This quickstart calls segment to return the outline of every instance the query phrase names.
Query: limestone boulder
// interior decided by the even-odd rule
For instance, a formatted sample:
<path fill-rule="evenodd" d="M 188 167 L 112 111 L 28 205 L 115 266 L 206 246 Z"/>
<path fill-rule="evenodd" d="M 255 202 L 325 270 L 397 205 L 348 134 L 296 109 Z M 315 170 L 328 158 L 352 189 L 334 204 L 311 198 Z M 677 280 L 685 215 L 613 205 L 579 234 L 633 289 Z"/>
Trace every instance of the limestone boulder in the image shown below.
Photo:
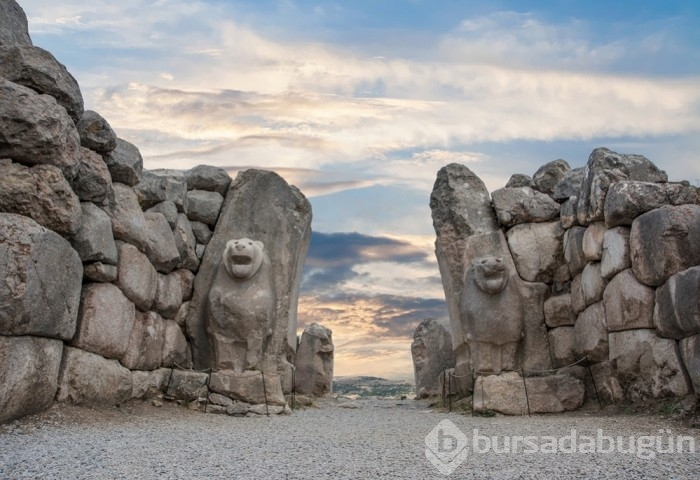
<path fill-rule="evenodd" d="M 539 168 L 533 176 L 534 188 L 538 191 L 549 195 L 553 194 L 555 188 L 571 169 L 570 165 L 564 159 L 559 159 L 548 163 Z"/>
<path fill-rule="evenodd" d="M 557 201 L 562 202 L 574 197 L 577 199 L 580 194 L 583 180 L 585 173 L 585 168 L 576 168 L 567 171 L 554 187 L 551 197 Z"/>
<path fill-rule="evenodd" d="M 187 368 L 191 366 L 191 356 L 189 346 L 185 337 L 181 330 L 180 326 L 174 321 L 170 320 L 165 320 L 164 340 L 162 354 L 162 365 L 165 367 L 176 367 Z"/>
<path fill-rule="evenodd" d="M 108 203 L 114 199 L 114 194 L 111 176 L 107 167 L 100 155 L 86 148 L 82 147 L 80 149 L 81 154 L 79 167 L 77 173 L 70 183 L 74 191 L 81 201 L 88 201 L 96 203 L 104 204 Z"/>
<path fill-rule="evenodd" d="M 544 303 L 544 313 L 546 325 L 551 328 L 566 326 L 573 326 L 576 319 L 576 315 L 572 307 L 571 294 L 563 294 L 548 298 Z"/>
<path fill-rule="evenodd" d="M 92 282 L 112 283 L 112 282 L 116 281 L 118 274 L 118 266 L 106 264 L 99 262 L 93 262 L 95 263 L 85 264 L 83 268 L 83 274 L 85 279 Z"/>
<path fill-rule="evenodd" d="M 414 332 L 411 347 L 413 361 L 416 393 L 418 398 L 441 395 L 439 379 L 444 370 L 454 368 L 455 360 L 450 332 L 435 319 L 426 319 L 421 322 Z"/>
<path fill-rule="evenodd" d="M 492 193 L 493 204 L 499 223 L 504 226 L 509 227 L 520 224 L 527 223 L 535 223 L 552 221 L 560 216 L 560 205 L 549 196 L 527 187 L 520 188 L 505 188 L 497 190 Z"/>
<path fill-rule="evenodd" d="M 191 300 L 193 293 L 194 287 L 195 275 L 190 270 L 184 269 L 180 269 L 173 272 L 173 274 L 178 276 L 181 284 L 182 300 L 187 301 Z"/>
<path fill-rule="evenodd" d="M 185 301 L 180 307 L 174 319 L 178 326 L 184 329 L 186 328 L 186 319 L 189 313 L 190 301 Z"/>
<path fill-rule="evenodd" d="M 615 276 L 608 284 L 604 294 L 604 303 L 608 332 L 634 329 L 654 328 L 653 316 L 655 300 L 655 290 L 638 282 L 631 269 L 627 269 Z"/>
<path fill-rule="evenodd" d="M 548 338 L 550 347 L 550 351 L 554 368 L 561 368 L 572 364 L 578 360 L 574 347 L 574 326 L 564 326 L 552 329 L 548 331 Z"/>
<path fill-rule="evenodd" d="M 312 323 L 304 329 L 296 354 L 295 360 L 296 372 L 295 379 L 296 391 L 301 394 L 317 397 L 329 396 L 332 392 L 333 378 L 333 355 L 334 347 L 332 339 L 332 331 L 316 323 Z M 447 348 L 451 351 L 451 340 L 448 336 Z"/>
<path fill-rule="evenodd" d="M 80 258 L 69 242 L 56 233 L 41 226 L 28 217 L 12 214 L 0 214 L 0 307 L 0 335 L 34 335 L 69 340 L 74 336 L 77 321 L 83 272 Z"/>
<path fill-rule="evenodd" d="M 565 231 L 564 238 L 564 242 L 563 246 L 564 250 L 564 257 L 569 267 L 570 272 L 572 276 L 582 272 L 587 263 L 587 260 L 583 251 L 583 238 L 587 229 L 583 227 L 573 227 Z"/>
<path fill-rule="evenodd" d="M 108 215 L 102 210 L 89 201 L 80 203 L 82 214 L 80 227 L 75 235 L 71 238 L 71 243 L 83 262 L 98 262 L 110 265 L 116 265 L 118 261 L 118 254 L 115 241 L 113 237 L 111 221 Z"/>
<path fill-rule="evenodd" d="M 522 282 L 521 287 L 523 323 L 523 337 L 518 348 L 519 359 L 518 364 L 526 370 L 545 370 L 553 368 L 548 350 L 547 329 L 544 318 L 544 302 L 549 292 L 548 285 L 541 283 Z"/>
<path fill-rule="evenodd" d="M 204 223 L 197 221 L 192 221 L 191 224 L 194 235 L 196 240 L 198 244 L 207 245 L 213 234 L 208 225 Z"/>
<path fill-rule="evenodd" d="M 665 205 L 698 204 L 698 196 L 697 189 L 693 186 L 676 183 L 657 183 L 634 181 L 620 181 L 611 186 L 606 197 L 605 206 L 605 223 L 609 228 L 622 225 L 631 226 L 634 219 L 642 214 Z"/>
<path fill-rule="evenodd" d="M 147 239 L 145 250 L 146 255 L 157 271 L 166 274 L 172 271 L 180 262 L 180 253 L 175 242 L 175 238 L 166 218 L 161 213 L 151 212 L 146 212 L 144 215 L 146 225 Z"/>
<path fill-rule="evenodd" d="M 240 401 L 253 404 L 285 405 L 286 403 L 283 393 L 279 375 L 271 374 L 264 374 L 259 371 L 245 371 L 239 374 L 229 371 L 212 372 L 209 387 L 211 391 L 221 394 Z M 266 383 L 263 388 L 263 381 Z"/>
<path fill-rule="evenodd" d="M 82 146 L 98 153 L 103 154 L 113 151 L 117 145 L 117 137 L 110 125 L 104 118 L 97 113 L 91 110 L 86 110 L 79 119 L 76 125 Z"/>
<path fill-rule="evenodd" d="M 116 286 L 106 283 L 93 283 L 85 286 L 82 290 L 79 317 L 78 328 L 71 344 L 73 346 L 100 355 L 105 358 L 120 359 L 124 356 L 129 345 L 129 338 L 133 330 L 135 310 L 133 303 L 126 298 Z"/>
<path fill-rule="evenodd" d="M 631 267 L 630 246 L 629 238 L 631 230 L 627 227 L 615 227 L 605 232 L 603 238 L 603 250 L 601 258 L 601 274 L 604 278 L 609 279 L 620 272 Z"/>
<path fill-rule="evenodd" d="M 207 394 L 207 383 L 209 379 L 209 375 L 203 372 L 187 371 L 173 369 L 172 374 L 166 388 L 166 394 L 171 397 L 181 400 L 189 401 L 196 400 L 202 397 L 206 398 Z"/>
<path fill-rule="evenodd" d="M 0 402 L 0 423 L 12 420 L 27 415 L 39 412 L 51 406 L 57 389 L 57 383 L 63 348 L 63 342 L 59 340 L 28 336 L 22 336 L 10 337 L 0 336 Z"/>
<path fill-rule="evenodd" d="M 161 315 L 165 318 L 170 319 L 174 318 L 178 311 L 183 300 L 181 277 L 174 272 L 168 275 L 158 274 L 156 293 L 152 307 Z"/>
<path fill-rule="evenodd" d="M 607 229 L 604 222 L 593 222 L 587 227 L 582 240 L 582 247 L 584 255 L 587 261 L 594 262 L 602 260 L 604 235 Z"/>
<path fill-rule="evenodd" d="M 653 323 L 661 337 L 679 339 L 700 333 L 700 267 L 693 267 L 670 277 L 663 285 L 656 290 L 656 301 L 653 314 Z"/>
<path fill-rule="evenodd" d="M 225 197 L 229 186 L 232 180 L 230 176 L 224 169 L 207 165 L 198 165 L 185 172 L 185 176 L 188 190 L 202 190 L 216 192 Z"/>
<path fill-rule="evenodd" d="M 20 5 L 14 0 L 6 0 L 0 3 L 0 16 L 3 26 L 0 30 L 0 46 L 23 45 L 27 45 L 31 46 L 32 42 L 28 32 L 28 23 L 26 15 Z"/>
<path fill-rule="evenodd" d="M 138 248 L 139 250 L 144 251 L 148 241 L 148 226 L 142 210 L 139 205 L 135 194 L 131 188 L 121 183 L 114 183 L 113 185 L 115 200 L 113 204 L 101 207 L 111 219 L 113 235 L 115 239 L 130 243 Z"/>
<path fill-rule="evenodd" d="M 578 199 L 577 212 L 579 224 L 586 226 L 592 222 L 604 220 L 604 209 L 607 192 L 611 185 L 619 181 L 626 180 L 643 181 L 659 183 L 668 181 L 666 173 L 658 168 L 644 156 L 629 154 L 619 154 L 606 148 L 597 148 L 590 155 L 586 166 L 583 180 L 581 186 L 581 193 Z"/>
<path fill-rule="evenodd" d="M 513 174 L 510 178 L 504 188 L 515 188 L 526 187 L 533 188 L 535 185 L 532 178 L 528 175 L 522 174 Z"/>
<path fill-rule="evenodd" d="M 75 348 L 65 346 L 58 381 L 57 401 L 75 404 L 95 404 L 118 405 L 130 399 L 132 392 L 132 375 L 130 371 L 119 364 L 118 360 L 108 360 L 99 355 Z"/>
<path fill-rule="evenodd" d="M 78 168 L 80 157 L 80 141 L 75 125 L 63 107 L 57 104 L 55 98 L 45 95 L 41 95 L 30 89 L 6 80 L 0 76 L 0 158 L 10 158 L 14 161 L 30 166 L 40 164 L 52 165 L 59 168 L 69 180 L 73 178 Z"/>
<path fill-rule="evenodd" d="M 200 190 L 192 190 L 187 193 L 188 205 L 189 205 L 188 218 L 192 221 L 198 221 L 213 227 L 216 224 L 224 199 L 219 193 Z"/>
<path fill-rule="evenodd" d="M 160 169 L 155 170 L 144 170 L 142 176 L 141 180 L 134 188 L 139 200 L 139 202 L 143 209 L 148 209 L 159 203 L 166 201 L 173 202 L 179 212 L 187 213 L 187 186 L 185 177 L 183 172 L 178 170 Z"/>
<path fill-rule="evenodd" d="M 606 361 L 608 358 L 608 335 L 606 327 L 606 320 L 604 306 L 603 302 L 599 302 L 590 306 L 579 315 L 574 326 L 574 351 L 579 357 L 586 356 L 590 362 L 595 363 Z"/>
<path fill-rule="evenodd" d="M 155 396 L 164 393 L 167 383 L 171 376 L 171 369 L 167 368 L 161 368 L 151 371 L 144 371 L 136 370 L 132 371 L 132 398 L 137 398 L 141 399 Z"/>
<path fill-rule="evenodd" d="M 506 237 L 519 275 L 526 281 L 552 283 L 557 272 L 564 263 L 563 239 L 565 231 L 558 222 L 549 222 L 547 223 L 536 223 L 517 225 L 506 232 Z"/>
<path fill-rule="evenodd" d="M 180 269 L 187 269 L 193 272 L 197 271 L 200 265 L 200 260 L 197 255 L 196 250 L 197 243 L 190 222 L 185 214 L 178 214 L 176 225 L 173 231 L 176 246 L 180 255 L 180 261 L 176 267 Z"/>
<path fill-rule="evenodd" d="M 610 333 L 609 339 L 610 351 L 610 361 L 615 376 L 622 386 L 628 398 L 635 400 L 651 396 L 655 398 L 673 396 L 681 397 L 688 394 L 693 390 L 681 360 L 677 341 L 670 339 L 662 339 L 655 334 L 654 330 L 643 329 Z"/>
<path fill-rule="evenodd" d="M 540 377 L 530 377 L 525 379 L 526 387 L 522 377 L 516 372 L 508 372 L 503 374 L 477 378 L 474 389 L 474 408 L 475 412 L 494 411 L 508 415 L 526 415 L 528 411 L 528 400 L 530 412 L 535 413 L 554 413 L 575 410 L 583 404 L 585 397 L 585 389 L 582 382 L 569 374 L 562 374 Z M 524 389 L 527 388 L 527 398 Z"/>
<path fill-rule="evenodd" d="M 157 204 L 152 207 L 148 208 L 144 213 L 159 213 L 163 215 L 166 219 L 171 229 L 175 229 L 177 224 L 178 212 L 177 208 L 174 202 L 170 201 L 165 201 Z"/>
<path fill-rule="evenodd" d="M 603 299 L 604 291 L 607 285 L 608 281 L 601 276 L 601 266 L 599 262 L 587 264 L 581 275 L 581 285 L 584 303 L 588 306 Z"/>
<path fill-rule="evenodd" d="M 103 159 L 108 167 L 113 182 L 118 182 L 126 185 L 132 187 L 138 184 L 141 180 L 143 169 L 143 159 L 137 147 L 124 139 L 117 138 L 116 142 L 116 146 L 113 150 L 103 154 Z"/>
<path fill-rule="evenodd" d="M 630 253 L 633 271 L 640 282 L 650 286 L 657 286 L 662 284 L 671 276 L 690 267 L 700 264 L 700 205 L 683 205 L 679 206 L 665 206 L 646 213 L 636 218 L 632 225 L 630 235 Z"/>
<path fill-rule="evenodd" d="M 124 352 L 123 356 L 119 359 L 122 365 L 131 370 L 154 370 L 161 366 L 165 333 L 165 322 L 156 312 L 136 312 L 135 316 L 132 320 L 133 325 L 130 334 L 127 338 L 127 347 Z"/>
<path fill-rule="evenodd" d="M 0 162 L 0 212 L 13 213 L 26 216 L 31 218 L 41 225 L 65 236 L 70 236 L 76 233 L 80 225 L 81 217 L 80 202 L 59 168 L 49 165 L 37 165 L 30 168 L 17 163 Z"/>
<path fill-rule="evenodd" d="M 694 335 L 685 338 L 679 342 L 680 352 L 685 368 L 688 373 L 694 390 L 696 395 L 700 395 L 700 335 Z"/>
<path fill-rule="evenodd" d="M 121 242 L 117 242 L 117 247 L 119 255 L 118 272 L 118 278 L 116 284 L 126 297 L 133 302 L 138 309 L 145 312 L 149 310 L 154 300 L 157 288 L 157 272 L 145 255 L 132 245 Z"/>
<path fill-rule="evenodd" d="M 572 280 L 570 287 L 571 305 L 573 312 L 577 315 L 584 311 L 587 305 L 584 300 L 582 284 L 582 274 L 577 274 Z"/>
<path fill-rule="evenodd" d="M 575 226 L 578 226 L 578 222 L 577 213 L 576 209 L 578 200 L 576 196 L 572 196 L 567 200 L 562 203 L 560 213 L 560 221 L 563 228 L 568 229 Z"/>

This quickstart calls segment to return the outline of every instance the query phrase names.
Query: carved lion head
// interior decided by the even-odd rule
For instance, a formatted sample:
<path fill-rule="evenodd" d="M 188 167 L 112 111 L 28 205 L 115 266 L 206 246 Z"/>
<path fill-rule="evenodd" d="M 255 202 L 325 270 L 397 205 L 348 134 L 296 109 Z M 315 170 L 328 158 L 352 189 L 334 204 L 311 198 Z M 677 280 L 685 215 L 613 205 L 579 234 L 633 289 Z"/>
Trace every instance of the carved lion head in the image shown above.
<path fill-rule="evenodd" d="M 253 277 L 257 272 L 262 264 L 264 253 L 263 254 L 264 244 L 261 242 L 245 238 L 233 239 L 227 242 L 222 261 L 230 276 L 239 279 L 247 279 Z"/>
<path fill-rule="evenodd" d="M 473 277 L 475 282 L 479 289 L 486 293 L 493 295 L 499 293 L 504 290 L 508 282 L 509 275 L 507 267 L 502 258 L 493 256 L 486 256 L 475 259 L 472 263 Z"/>

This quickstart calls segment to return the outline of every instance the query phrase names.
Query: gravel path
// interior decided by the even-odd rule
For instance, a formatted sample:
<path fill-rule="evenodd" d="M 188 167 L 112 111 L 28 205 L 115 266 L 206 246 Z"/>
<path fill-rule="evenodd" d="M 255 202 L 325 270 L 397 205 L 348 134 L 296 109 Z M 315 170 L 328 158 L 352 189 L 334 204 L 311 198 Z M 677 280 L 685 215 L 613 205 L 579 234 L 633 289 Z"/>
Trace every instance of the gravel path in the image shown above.
<path fill-rule="evenodd" d="M 160 408 L 138 402 L 107 410 L 57 406 L 40 415 L 0 426 L 0 479 L 205 479 L 437 478 L 445 478 L 426 457 L 426 435 L 446 418 L 467 435 L 468 445 L 460 451 L 466 458 L 454 471 L 451 478 L 664 478 L 700 478 L 700 431 L 683 427 L 677 422 L 660 417 L 613 415 L 598 412 L 526 417 L 475 417 L 433 412 L 417 401 L 362 400 L 354 404 L 360 408 L 341 408 L 337 401 L 324 402 L 319 408 L 300 409 L 288 416 L 240 418 L 193 412 L 169 403 Z M 498 447 L 503 448 L 505 435 L 535 436 L 540 443 L 542 435 L 569 436 L 574 428 L 579 442 L 584 435 L 595 436 L 598 428 L 607 436 L 662 435 L 662 448 L 668 447 L 668 436 L 686 435 L 693 437 L 698 453 L 659 453 L 653 458 L 641 458 L 633 453 L 515 453 L 473 452 L 474 428 L 483 437 L 478 446 L 485 450 L 485 437 L 497 436 Z M 451 430 L 442 430 L 443 455 L 452 459 L 448 450 Z"/>

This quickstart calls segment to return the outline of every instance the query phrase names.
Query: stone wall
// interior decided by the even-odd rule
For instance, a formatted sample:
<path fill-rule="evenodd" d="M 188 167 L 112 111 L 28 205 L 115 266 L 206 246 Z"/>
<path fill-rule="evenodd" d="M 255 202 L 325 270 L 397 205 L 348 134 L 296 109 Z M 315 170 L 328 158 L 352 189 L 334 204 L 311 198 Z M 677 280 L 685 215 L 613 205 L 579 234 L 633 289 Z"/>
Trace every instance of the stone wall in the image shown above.
<path fill-rule="evenodd" d="M 609 400 L 674 397 L 700 392 L 700 190 L 686 182 L 668 183 L 666 174 L 644 156 L 619 154 L 604 148 L 594 149 L 584 167 L 572 169 L 563 159 L 545 164 L 531 177 L 520 174 L 513 176 L 505 187 L 487 196 L 482 182 L 466 167 L 452 164 L 439 171 L 431 202 L 437 238 L 436 246 L 454 333 L 458 369 L 473 370 L 469 353 L 460 355 L 460 349 L 470 350 L 465 335 L 464 305 L 458 303 L 465 294 L 465 273 L 471 260 L 470 244 L 486 229 L 491 235 L 505 238 L 506 248 L 497 252 L 512 259 L 519 280 L 528 285 L 540 284 L 542 292 L 528 308 L 542 313 L 531 331 L 544 332 L 544 348 L 554 369 L 564 367 L 585 357 L 590 365 L 599 393 Z M 528 337 L 534 334 L 526 329 L 519 347 L 520 361 L 514 370 L 537 376 L 536 369 L 528 368 Z M 587 394 L 593 395 L 586 369 L 576 365 L 565 372 L 588 384 Z M 536 343 L 543 346 L 541 333 L 534 333 Z M 492 240 L 492 249 L 503 241 Z"/>

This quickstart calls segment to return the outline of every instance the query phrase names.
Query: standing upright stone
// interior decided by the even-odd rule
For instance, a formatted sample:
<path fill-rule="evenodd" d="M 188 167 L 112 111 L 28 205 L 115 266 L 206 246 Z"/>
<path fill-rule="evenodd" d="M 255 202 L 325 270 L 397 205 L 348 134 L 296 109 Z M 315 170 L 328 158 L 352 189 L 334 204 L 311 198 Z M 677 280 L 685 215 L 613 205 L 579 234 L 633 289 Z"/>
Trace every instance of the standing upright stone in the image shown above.
<path fill-rule="evenodd" d="M 440 375 L 447 369 L 455 368 L 455 358 L 452 346 L 452 340 L 450 332 L 435 319 L 431 318 L 422 321 L 414 331 L 411 349 L 413 360 L 416 394 L 418 398 L 440 395 Z"/>
<path fill-rule="evenodd" d="M 332 340 L 332 331 L 316 323 L 312 323 L 304 329 L 296 355 L 296 367 L 295 384 L 297 393 L 318 397 L 328 396 L 332 393 L 333 375 L 333 356 L 334 346 Z"/>

